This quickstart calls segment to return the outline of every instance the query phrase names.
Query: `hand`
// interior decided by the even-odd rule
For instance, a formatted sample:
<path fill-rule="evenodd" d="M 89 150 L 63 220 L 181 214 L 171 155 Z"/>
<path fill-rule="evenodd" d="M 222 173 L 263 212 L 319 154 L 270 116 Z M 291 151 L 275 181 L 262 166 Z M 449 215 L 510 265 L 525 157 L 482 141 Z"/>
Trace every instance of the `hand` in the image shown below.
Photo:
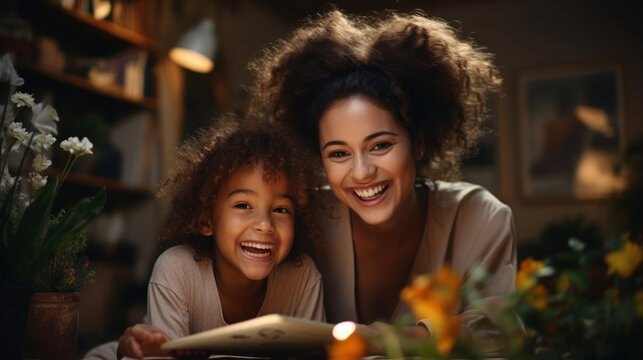
<path fill-rule="evenodd" d="M 162 331 L 152 326 L 143 324 L 137 324 L 127 328 L 123 335 L 119 339 L 118 352 L 117 352 L 119 360 L 123 356 L 141 359 L 145 356 L 167 356 L 169 351 L 160 349 L 160 345 L 170 340 L 168 336 Z"/>

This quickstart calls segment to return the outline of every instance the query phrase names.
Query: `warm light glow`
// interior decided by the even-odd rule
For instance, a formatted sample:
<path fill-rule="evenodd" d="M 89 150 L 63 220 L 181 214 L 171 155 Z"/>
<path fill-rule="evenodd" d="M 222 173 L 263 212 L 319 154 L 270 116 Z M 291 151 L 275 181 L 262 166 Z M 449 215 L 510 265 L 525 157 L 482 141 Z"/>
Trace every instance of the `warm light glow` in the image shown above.
<path fill-rule="evenodd" d="M 95 0 L 94 3 L 94 17 L 99 20 L 103 20 L 104 19 L 110 14 L 111 10 L 111 2 L 107 0 L 98 0 L 100 1 Z"/>
<path fill-rule="evenodd" d="M 201 73 L 207 73 L 211 71 L 215 64 L 207 57 L 195 51 L 190 50 L 183 48 L 172 48 L 169 53 L 169 57 L 175 62 L 181 66 L 193 71 Z"/>
<path fill-rule="evenodd" d="M 600 133 L 606 137 L 611 138 L 614 136 L 614 130 L 610 124 L 608 115 L 605 111 L 601 109 L 583 105 L 579 105 L 574 108 L 574 113 L 578 119 L 590 129 Z"/>
<path fill-rule="evenodd" d="M 354 322 L 348 321 L 338 323 L 334 326 L 332 334 L 335 339 L 341 341 L 345 340 L 355 332 L 357 328 L 357 326 Z"/>

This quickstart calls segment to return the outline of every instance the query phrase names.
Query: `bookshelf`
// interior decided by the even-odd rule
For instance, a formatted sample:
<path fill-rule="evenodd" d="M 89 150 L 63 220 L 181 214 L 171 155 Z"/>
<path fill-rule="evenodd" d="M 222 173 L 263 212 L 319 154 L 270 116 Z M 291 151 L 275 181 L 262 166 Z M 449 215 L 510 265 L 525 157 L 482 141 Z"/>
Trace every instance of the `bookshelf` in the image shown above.
<path fill-rule="evenodd" d="M 157 111 L 157 103 L 155 98 L 147 96 L 141 97 L 136 97 L 125 94 L 121 89 L 114 87 L 102 87 L 91 84 L 87 79 L 81 76 L 56 72 L 31 65 L 18 65 L 18 71 L 23 77 L 26 76 L 33 79 L 37 82 L 40 81 L 53 82 L 56 86 L 60 86 L 64 90 L 71 90 L 88 91 L 99 97 L 106 97 L 118 102 L 130 105 L 135 108 L 143 108 L 152 111 Z"/>
<path fill-rule="evenodd" d="M 70 8 L 65 8 L 61 0 L 24 0 L 16 2 L 18 16 L 27 21 L 33 32 L 33 40 L 16 54 L 16 69 L 26 83 L 20 90 L 33 93 L 39 100 L 44 91 L 61 117 L 59 139 L 70 136 L 86 136 L 82 133 L 64 132 L 84 122 L 87 114 L 100 114 L 110 131 L 132 115 L 142 113 L 155 125 L 158 104 L 155 96 L 153 67 L 155 59 L 162 54 L 160 45 L 154 38 L 133 29 L 142 30 L 149 29 L 143 13 L 128 16 L 128 27 L 118 24 L 115 17 L 116 6 L 122 5 L 129 12 L 152 9 L 154 1 L 144 0 L 112 0 L 112 13 L 106 20 L 99 20 L 86 11 L 89 0 L 75 0 Z M 129 176 L 127 181 L 123 181 L 124 175 L 100 176 L 85 168 L 82 173 L 72 173 L 67 181 L 68 193 L 75 199 L 75 188 L 82 189 L 78 194 L 102 187 L 108 189 L 108 207 L 126 197 L 137 199 L 151 197 L 154 184 L 144 178 L 135 183 Z M 103 71 L 117 80 L 106 83 L 92 80 L 91 72 L 98 64 L 108 69 Z M 41 49 L 40 38 L 47 38 L 49 43 L 55 42 L 57 48 L 53 55 Z M 64 66 L 52 66 L 42 59 L 57 56 L 64 56 Z M 148 146 L 150 134 L 142 133 L 139 140 Z M 60 166 L 54 157 L 54 168 Z M 149 150 L 136 150 L 149 155 Z M 133 64 L 138 66 L 128 73 Z M 131 155 L 123 152 L 123 158 Z M 137 85 L 135 90 L 131 87 L 133 83 Z"/>

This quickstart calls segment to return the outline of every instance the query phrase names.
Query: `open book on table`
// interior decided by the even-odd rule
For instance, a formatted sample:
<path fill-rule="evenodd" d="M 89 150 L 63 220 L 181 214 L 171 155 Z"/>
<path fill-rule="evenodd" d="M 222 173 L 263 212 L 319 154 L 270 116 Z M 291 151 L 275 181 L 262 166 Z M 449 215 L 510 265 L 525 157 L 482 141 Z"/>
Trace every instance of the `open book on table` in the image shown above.
<path fill-rule="evenodd" d="M 161 348 L 171 350 L 206 350 L 215 354 L 250 355 L 300 354 L 320 350 L 333 342 L 333 324 L 297 318 L 275 314 L 271 314 L 226 326 L 213 329 L 188 336 L 165 343 Z"/>

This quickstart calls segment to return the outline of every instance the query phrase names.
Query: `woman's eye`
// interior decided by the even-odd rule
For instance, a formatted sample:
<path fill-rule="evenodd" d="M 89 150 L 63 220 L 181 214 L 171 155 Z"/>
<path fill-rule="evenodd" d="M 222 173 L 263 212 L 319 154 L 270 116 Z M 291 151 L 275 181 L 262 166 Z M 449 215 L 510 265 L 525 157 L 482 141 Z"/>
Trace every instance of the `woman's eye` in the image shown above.
<path fill-rule="evenodd" d="M 328 155 L 329 158 L 341 158 L 347 156 L 347 153 L 344 151 L 332 151 L 334 152 L 330 152 Z"/>
<path fill-rule="evenodd" d="M 392 146 L 392 144 L 388 142 L 381 142 L 379 143 L 378 143 L 373 146 L 373 150 L 379 151 L 387 149 Z"/>
<path fill-rule="evenodd" d="M 235 204 L 234 207 L 240 209 L 250 209 L 250 205 L 246 203 L 237 203 L 239 204 Z"/>
<path fill-rule="evenodd" d="M 274 212 L 279 213 L 288 214 L 292 212 L 287 208 L 285 207 L 279 207 L 275 209 L 274 208 Z"/>

